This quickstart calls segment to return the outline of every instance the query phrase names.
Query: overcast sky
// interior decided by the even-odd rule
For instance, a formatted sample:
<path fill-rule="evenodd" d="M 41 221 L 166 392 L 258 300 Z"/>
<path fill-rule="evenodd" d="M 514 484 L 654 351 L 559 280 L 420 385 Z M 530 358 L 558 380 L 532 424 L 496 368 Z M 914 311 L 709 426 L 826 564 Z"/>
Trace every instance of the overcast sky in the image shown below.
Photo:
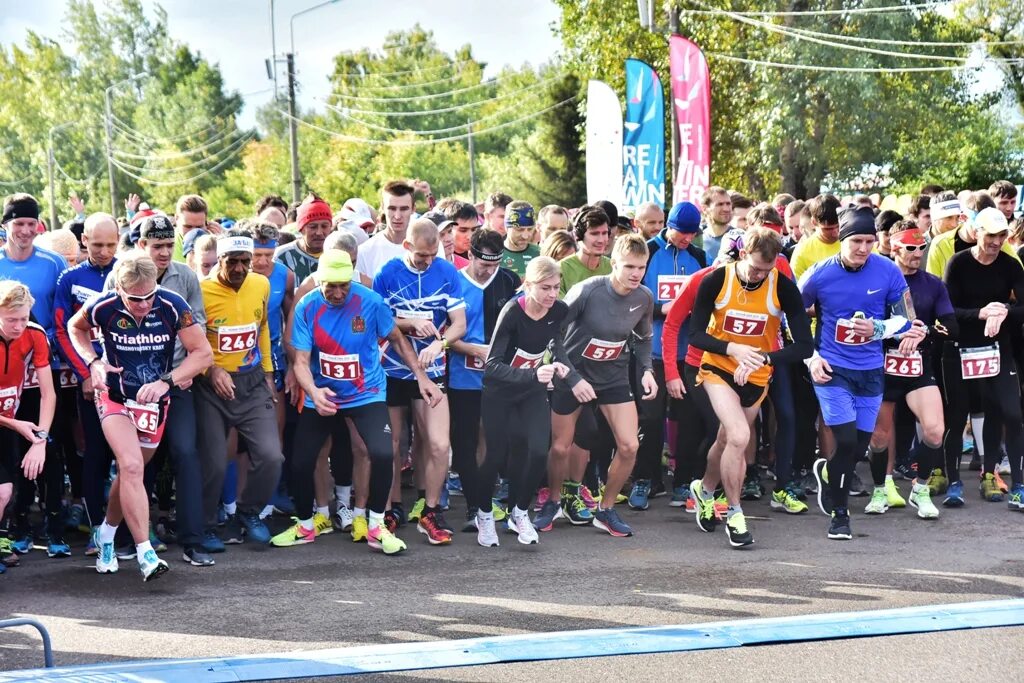
<path fill-rule="evenodd" d="M 560 47 L 550 28 L 559 16 L 559 10 L 552 0 L 341 0 L 295 19 L 297 78 L 302 85 L 300 107 L 321 109 L 319 99 L 329 94 L 328 77 L 332 69 L 332 57 L 339 52 L 364 48 L 380 49 L 387 32 L 408 29 L 417 23 L 433 33 L 438 46 L 449 54 L 466 43 L 471 43 L 474 57 L 487 63 L 490 76 L 506 65 L 538 64 L 548 61 Z M 272 54 L 269 0 L 165 0 L 159 3 L 167 10 L 170 35 L 201 53 L 204 58 L 219 65 L 227 88 L 248 96 L 239 122 L 245 127 L 254 124 L 254 110 L 271 98 L 269 82 L 263 60 Z M 66 8 L 65 0 L 3 0 L 0 4 L 0 35 L 3 43 L 18 42 L 28 28 L 59 41 Z M 288 49 L 289 19 L 293 14 L 318 4 L 323 0 L 275 0 L 278 54 L 283 55 Z M 143 0 L 143 5 L 150 10 L 157 2 Z M 284 83 L 283 64 L 278 82 Z"/>

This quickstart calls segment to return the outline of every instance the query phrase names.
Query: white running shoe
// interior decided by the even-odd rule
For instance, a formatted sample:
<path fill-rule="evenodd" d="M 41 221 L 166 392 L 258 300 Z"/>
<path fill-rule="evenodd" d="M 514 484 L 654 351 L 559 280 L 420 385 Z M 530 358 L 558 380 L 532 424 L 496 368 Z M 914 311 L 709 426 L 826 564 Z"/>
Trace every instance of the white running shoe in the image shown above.
<path fill-rule="evenodd" d="M 516 518 L 515 514 L 510 514 L 507 521 L 508 528 L 518 534 L 518 542 L 525 545 L 537 544 L 539 540 L 539 535 L 528 515 L 524 513 L 521 517 Z"/>
<path fill-rule="evenodd" d="M 96 558 L 96 571 L 101 574 L 112 574 L 117 572 L 119 568 L 118 563 L 118 559 L 116 555 L 113 542 L 107 543 L 100 543 L 98 526 L 93 533 L 93 541 L 98 550 Z"/>
<path fill-rule="evenodd" d="M 145 582 L 153 580 L 170 570 L 169 567 L 165 561 L 158 558 L 155 551 L 149 549 L 139 560 L 139 566 Z"/>
<path fill-rule="evenodd" d="M 351 529 L 354 519 L 354 514 L 352 510 L 346 506 L 342 505 L 339 505 L 334 518 L 335 526 L 342 531 L 348 531 Z"/>
<path fill-rule="evenodd" d="M 487 547 L 499 547 L 499 539 L 497 534 L 494 520 L 492 516 L 486 519 L 478 515 L 477 518 L 477 526 L 478 532 L 477 537 L 477 541 L 480 546 Z"/>
<path fill-rule="evenodd" d="M 1001 461 L 998 465 L 996 470 L 998 474 L 1011 474 L 1011 467 L 1009 461 L 1008 456 L 1004 455 Z"/>
<path fill-rule="evenodd" d="M 917 516 L 922 519 L 937 519 L 939 516 L 939 511 L 931 500 L 929 486 L 915 483 L 912 488 L 911 494 L 909 500 L 910 505 L 917 509 Z"/>

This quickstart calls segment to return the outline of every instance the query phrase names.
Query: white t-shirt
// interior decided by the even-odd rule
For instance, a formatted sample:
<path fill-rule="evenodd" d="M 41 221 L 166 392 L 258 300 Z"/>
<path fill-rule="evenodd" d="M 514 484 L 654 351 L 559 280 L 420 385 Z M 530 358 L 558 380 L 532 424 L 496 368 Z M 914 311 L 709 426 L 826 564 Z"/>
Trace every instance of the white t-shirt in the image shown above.
<path fill-rule="evenodd" d="M 404 257 L 406 250 L 402 243 L 396 244 L 387 239 L 383 231 L 374 235 L 358 248 L 357 256 L 356 271 L 365 275 L 372 280 L 375 274 L 390 260 L 397 257 Z M 438 239 L 438 258 L 444 259 L 445 255 L 443 244 Z"/>

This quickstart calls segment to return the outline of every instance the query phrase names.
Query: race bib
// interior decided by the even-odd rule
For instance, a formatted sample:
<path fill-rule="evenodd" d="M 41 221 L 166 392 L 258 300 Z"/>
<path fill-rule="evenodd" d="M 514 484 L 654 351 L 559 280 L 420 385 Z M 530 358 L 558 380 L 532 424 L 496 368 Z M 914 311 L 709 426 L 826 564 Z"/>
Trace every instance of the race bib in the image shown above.
<path fill-rule="evenodd" d="M 995 377 L 1000 373 L 1001 365 L 999 350 L 996 346 L 961 348 L 960 353 L 962 376 L 963 380 Z"/>
<path fill-rule="evenodd" d="M 857 333 L 854 328 L 852 322 L 840 320 L 836 322 L 835 333 L 835 341 L 840 344 L 847 345 L 862 345 L 872 341 L 870 336 L 864 336 Z"/>
<path fill-rule="evenodd" d="M 486 361 L 476 356 L 466 355 L 465 358 L 465 369 L 473 371 L 484 371 L 486 363 Z"/>
<path fill-rule="evenodd" d="M 27 366 L 23 388 L 26 389 L 39 388 L 39 383 L 38 376 L 36 368 L 33 366 Z"/>
<path fill-rule="evenodd" d="M 517 349 L 516 353 L 513 357 L 510 364 L 514 368 L 536 369 L 543 364 L 544 351 L 534 354 L 526 352 L 521 349 Z"/>
<path fill-rule="evenodd" d="M 0 415 L 7 418 L 13 419 L 17 411 L 19 400 L 17 387 L 0 388 Z"/>
<path fill-rule="evenodd" d="M 885 354 L 884 364 L 885 374 L 892 376 L 899 377 L 912 378 L 921 377 L 923 373 L 923 360 L 920 352 L 915 351 L 905 355 L 896 349 L 888 349 Z"/>
<path fill-rule="evenodd" d="M 362 371 L 359 354 L 332 355 L 320 352 L 319 359 L 321 373 L 325 378 L 344 381 L 353 381 L 362 378 Z"/>
<path fill-rule="evenodd" d="M 583 351 L 582 356 L 590 360 L 599 361 L 613 361 L 619 357 L 625 344 L 625 340 L 618 342 L 613 342 L 592 338 Z"/>
<path fill-rule="evenodd" d="M 657 298 L 660 300 L 673 300 L 677 298 L 684 288 L 690 277 L 687 275 L 659 275 L 657 281 Z"/>
<path fill-rule="evenodd" d="M 762 314 L 730 310 L 726 313 L 723 324 L 726 332 L 737 335 L 755 337 L 763 336 L 768 318 L 768 314 Z"/>
<path fill-rule="evenodd" d="M 156 403 L 140 403 L 130 400 L 125 400 L 124 405 L 129 412 L 129 416 L 137 431 L 148 434 L 156 434 L 159 426 L 159 405 Z"/>
<path fill-rule="evenodd" d="M 59 388 L 63 389 L 64 388 L 73 387 L 78 385 L 78 379 L 72 370 L 65 368 L 59 369 Z"/>
<path fill-rule="evenodd" d="M 217 337 L 218 349 L 223 353 L 232 353 L 249 351 L 257 345 L 257 333 L 258 329 L 255 323 L 245 325 L 231 326 L 222 326 L 217 329 Z"/>
<path fill-rule="evenodd" d="M 433 321 L 433 312 L 429 311 L 410 310 L 402 309 L 397 309 L 394 316 L 399 319 L 412 319 Z M 425 336 L 411 333 L 406 336 L 417 338 L 426 338 Z"/>

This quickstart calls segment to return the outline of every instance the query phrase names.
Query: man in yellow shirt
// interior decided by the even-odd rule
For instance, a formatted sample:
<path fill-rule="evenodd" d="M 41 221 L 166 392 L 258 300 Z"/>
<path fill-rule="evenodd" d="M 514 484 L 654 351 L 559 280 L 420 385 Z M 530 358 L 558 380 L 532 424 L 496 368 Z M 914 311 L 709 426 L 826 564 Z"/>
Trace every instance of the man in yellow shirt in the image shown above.
<path fill-rule="evenodd" d="M 254 247 L 253 240 L 240 230 L 231 230 L 217 241 L 218 265 L 200 284 L 206 313 L 206 334 L 214 353 L 214 366 L 195 382 L 197 425 L 203 469 L 203 500 L 206 535 L 215 534 L 217 510 L 227 462 L 227 434 L 234 427 L 247 444 L 249 461 L 246 484 L 237 501 L 237 518 L 229 521 L 241 524 L 250 540 L 264 545 L 270 541 L 270 532 L 258 517 L 277 485 L 284 460 L 277 426 L 271 348 L 267 318 L 270 283 L 266 277 L 250 270 Z"/>
<path fill-rule="evenodd" d="M 822 194 L 808 201 L 807 204 L 815 234 L 800 241 L 793 252 L 791 263 L 794 276 L 798 282 L 805 271 L 818 262 L 838 254 L 840 249 L 839 237 L 838 210 L 840 206 L 838 198 L 830 194 Z"/>

